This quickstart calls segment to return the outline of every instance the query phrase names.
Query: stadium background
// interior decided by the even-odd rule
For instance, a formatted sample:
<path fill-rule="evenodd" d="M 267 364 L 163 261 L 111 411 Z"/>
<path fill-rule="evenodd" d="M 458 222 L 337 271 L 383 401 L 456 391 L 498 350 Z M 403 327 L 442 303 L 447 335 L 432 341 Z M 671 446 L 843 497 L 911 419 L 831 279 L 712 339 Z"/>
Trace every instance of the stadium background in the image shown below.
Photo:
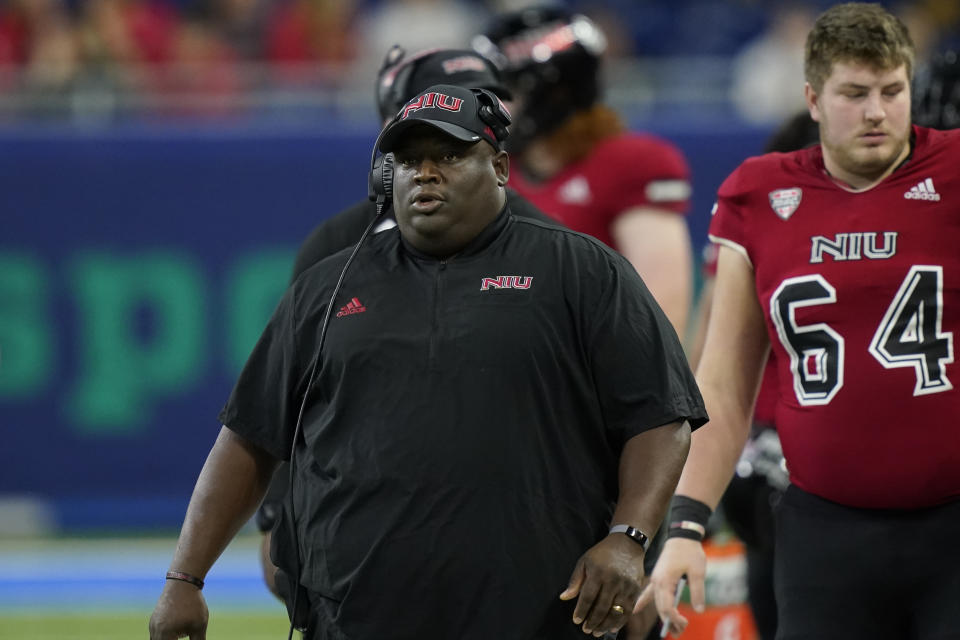
<path fill-rule="evenodd" d="M 0 54 L 0 471 L 0 638 L 96 638 L 144 636 L 146 619 L 156 599 L 193 483 L 219 427 L 216 417 L 243 362 L 285 286 L 296 247 L 316 223 L 364 195 L 370 147 L 377 132 L 369 72 L 362 61 L 248 59 L 241 55 L 168 60 L 148 65 L 117 61 L 100 69 L 81 59 L 69 81 L 39 87 L 29 77 L 37 68 Z M 607 69 L 608 99 L 632 127 L 670 138 L 687 154 L 694 178 L 690 228 L 695 247 L 703 247 L 714 191 L 728 172 L 749 155 L 758 153 L 780 117 L 745 114 L 730 97 L 746 45 L 775 31 L 779 3 L 699 1 L 639 2 L 619 0 L 578 5 L 616 32 Z M 211 637 L 279 637 L 271 632 L 285 617 L 261 586 L 253 533 L 238 538 L 212 573 L 206 591 L 212 610 L 233 612 L 219 624 L 238 624 L 242 631 L 211 627 Z M 131 7 L 163 5 L 177 24 L 201 25 L 217 41 L 217 13 L 193 10 L 204 3 L 126 1 Z M 95 615 L 101 630 L 87 637 L 76 619 L 57 620 L 54 614 Z M 61 2 L 69 19 L 82 24 L 90 1 Z M 385 2 L 352 3 L 358 15 L 384 10 Z M 0 52 L 11 9 L 16 2 L 0 6 Z M 943 11 L 942 2 L 900 4 L 910 10 Z M 489 11 L 491 7 L 469 1 L 456 10 Z M 157 75 L 190 79 L 156 86 Z M 956 26 L 956 14 L 938 14 L 942 24 Z M 825 3 L 803 3 L 812 11 Z M 930 41 L 941 42 L 949 27 Z"/>

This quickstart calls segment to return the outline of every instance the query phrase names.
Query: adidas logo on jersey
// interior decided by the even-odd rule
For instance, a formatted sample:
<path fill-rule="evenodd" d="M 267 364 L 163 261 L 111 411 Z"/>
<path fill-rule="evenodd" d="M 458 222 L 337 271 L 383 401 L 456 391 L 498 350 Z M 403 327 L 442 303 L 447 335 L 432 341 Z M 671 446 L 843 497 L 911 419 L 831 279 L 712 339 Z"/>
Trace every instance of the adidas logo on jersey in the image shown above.
<path fill-rule="evenodd" d="M 936 192 L 931 178 L 927 178 L 911 188 L 910 190 L 904 193 L 904 198 L 908 199 L 934 201 L 941 201 L 941 196 Z"/>

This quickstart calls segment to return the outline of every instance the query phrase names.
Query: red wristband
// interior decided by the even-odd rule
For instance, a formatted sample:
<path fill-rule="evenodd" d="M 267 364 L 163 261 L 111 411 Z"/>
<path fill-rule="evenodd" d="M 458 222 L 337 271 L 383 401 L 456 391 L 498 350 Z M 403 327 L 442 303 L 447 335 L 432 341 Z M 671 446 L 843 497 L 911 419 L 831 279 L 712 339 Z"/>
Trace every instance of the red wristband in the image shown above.
<path fill-rule="evenodd" d="M 168 571 L 166 574 L 166 579 L 168 580 L 172 579 L 187 582 L 196 586 L 201 591 L 204 585 L 203 580 L 190 574 L 177 571 Z"/>

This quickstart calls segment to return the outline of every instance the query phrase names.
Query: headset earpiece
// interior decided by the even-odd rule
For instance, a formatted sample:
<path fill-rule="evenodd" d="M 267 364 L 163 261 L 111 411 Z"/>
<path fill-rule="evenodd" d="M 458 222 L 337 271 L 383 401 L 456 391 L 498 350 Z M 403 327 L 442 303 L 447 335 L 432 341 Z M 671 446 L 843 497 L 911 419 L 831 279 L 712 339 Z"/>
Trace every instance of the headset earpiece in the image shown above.
<path fill-rule="evenodd" d="M 474 92 L 480 104 L 479 115 L 482 121 L 491 128 L 497 140 L 501 142 L 507 137 L 507 127 L 512 123 L 512 118 L 498 97 L 491 91 L 484 89 L 473 89 Z"/>
<path fill-rule="evenodd" d="M 394 157 L 392 153 L 388 153 L 375 159 L 369 175 L 368 184 L 368 194 L 371 199 L 379 204 L 383 203 L 385 208 L 390 206 L 392 202 L 392 189 L 393 177 Z"/>

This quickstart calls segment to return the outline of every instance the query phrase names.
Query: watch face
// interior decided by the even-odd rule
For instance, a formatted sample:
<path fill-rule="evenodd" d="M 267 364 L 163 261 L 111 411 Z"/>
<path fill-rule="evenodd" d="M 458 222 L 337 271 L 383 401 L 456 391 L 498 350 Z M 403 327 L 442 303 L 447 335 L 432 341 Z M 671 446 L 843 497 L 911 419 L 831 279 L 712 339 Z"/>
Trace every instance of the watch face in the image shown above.
<path fill-rule="evenodd" d="M 637 529 L 632 527 L 628 527 L 626 534 L 646 548 L 646 545 L 648 538 L 644 533 Z"/>

